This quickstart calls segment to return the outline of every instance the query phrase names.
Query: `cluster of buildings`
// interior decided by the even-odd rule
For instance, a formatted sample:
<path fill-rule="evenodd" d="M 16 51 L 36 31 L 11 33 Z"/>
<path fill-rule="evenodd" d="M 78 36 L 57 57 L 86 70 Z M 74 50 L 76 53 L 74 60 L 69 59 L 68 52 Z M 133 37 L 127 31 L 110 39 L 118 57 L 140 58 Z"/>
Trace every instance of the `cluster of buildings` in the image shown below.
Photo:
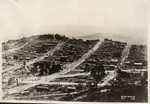
<path fill-rule="evenodd" d="M 145 45 L 131 45 L 130 50 L 128 57 L 125 61 L 125 69 L 147 69 L 147 46 Z"/>
<path fill-rule="evenodd" d="M 95 54 L 93 54 L 84 62 L 82 62 L 84 63 L 80 65 L 79 68 L 83 68 L 83 70 L 85 66 L 89 66 L 89 68 L 93 67 L 97 62 L 99 62 L 103 63 L 105 70 L 114 70 L 116 66 L 120 61 L 122 52 L 124 49 L 126 45 L 126 43 L 122 42 L 114 41 L 106 39 L 105 40 L 100 46 L 96 52 L 93 53 Z"/>

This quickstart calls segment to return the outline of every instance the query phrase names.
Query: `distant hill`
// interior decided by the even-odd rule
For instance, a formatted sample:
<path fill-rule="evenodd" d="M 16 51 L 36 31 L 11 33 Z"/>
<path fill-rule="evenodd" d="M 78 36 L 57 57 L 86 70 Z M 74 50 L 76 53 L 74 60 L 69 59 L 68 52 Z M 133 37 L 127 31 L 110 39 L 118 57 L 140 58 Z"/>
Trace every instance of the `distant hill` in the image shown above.
<path fill-rule="evenodd" d="M 125 42 L 133 44 L 145 44 L 147 43 L 143 40 L 140 39 L 142 38 L 136 38 L 138 37 L 133 38 L 133 36 L 129 37 L 130 36 L 125 36 L 111 33 L 94 33 L 96 34 L 88 35 L 80 37 L 81 39 L 86 40 L 98 39 L 103 40 L 105 38 L 112 39 L 112 40 Z"/>

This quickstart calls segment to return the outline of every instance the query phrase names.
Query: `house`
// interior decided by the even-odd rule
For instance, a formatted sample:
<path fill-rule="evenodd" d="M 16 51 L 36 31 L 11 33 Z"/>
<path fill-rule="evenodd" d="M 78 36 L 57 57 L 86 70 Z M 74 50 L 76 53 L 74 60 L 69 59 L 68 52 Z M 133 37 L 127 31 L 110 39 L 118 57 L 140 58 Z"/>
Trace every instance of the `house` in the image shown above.
<path fill-rule="evenodd" d="M 111 62 L 118 63 L 119 61 L 119 59 L 111 59 Z"/>
<path fill-rule="evenodd" d="M 49 59 L 49 56 L 45 56 L 44 59 L 47 60 Z"/>
<path fill-rule="evenodd" d="M 110 69 L 110 65 L 103 65 L 105 70 L 109 70 Z"/>
<path fill-rule="evenodd" d="M 26 60 L 30 60 L 32 58 L 28 56 L 25 57 Z"/>
<path fill-rule="evenodd" d="M 13 55 L 13 59 L 18 60 L 19 58 L 19 56 L 17 55 Z"/>
<path fill-rule="evenodd" d="M 130 64 L 132 62 L 129 61 L 125 61 L 125 64 Z"/>
<path fill-rule="evenodd" d="M 89 57 L 88 62 L 89 63 L 95 63 L 97 61 L 94 59 L 90 59 Z"/>
<path fill-rule="evenodd" d="M 140 62 L 138 63 L 134 63 L 134 65 L 140 66 L 144 64 Z"/>
<path fill-rule="evenodd" d="M 19 60 L 23 60 L 24 58 L 25 57 L 21 56 L 20 55 Z"/>
<path fill-rule="evenodd" d="M 36 85 L 36 90 L 39 91 L 48 91 L 49 89 L 49 87 L 45 85 L 38 85 L 37 87 Z"/>
<path fill-rule="evenodd" d="M 76 91 L 76 87 L 68 87 L 67 89 L 67 93 L 74 92 Z"/>
<path fill-rule="evenodd" d="M 68 59 L 67 58 L 69 57 L 65 56 L 61 56 L 60 61 L 63 62 L 68 62 Z"/>
<path fill-rule="evenodd" d="M 104 69 L 107 70 L 114 70 L 116 66 L 112 64 L 108 65 L 104 65 Z"/>
<path fill-rule="evenodd" d="M 110 70 L 114 70 L 115 69 L 115 65 L 111 64 L 110 66 Z"/>
<path fill-rule="evenodd" d="M 21 52 L 19 53 L 17 53 L 13 54 L 13 59 L 16 60 L 23 60 L 25 57 L 23 53 Z"/>

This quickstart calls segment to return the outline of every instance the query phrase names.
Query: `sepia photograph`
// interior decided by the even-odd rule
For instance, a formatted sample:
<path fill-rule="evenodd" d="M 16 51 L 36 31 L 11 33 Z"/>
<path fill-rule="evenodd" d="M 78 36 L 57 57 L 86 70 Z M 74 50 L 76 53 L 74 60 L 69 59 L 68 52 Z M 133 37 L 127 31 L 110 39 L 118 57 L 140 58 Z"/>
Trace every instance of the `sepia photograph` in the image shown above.
<path fill-rule="evenodd" d="M 149 99 L 148 98 L 148 48 L 148 12 L 149 0 L 0 0 L 0 36 L 1 48 L 0 55 L 1 53 L 0 86 L 0 102 L 46 103 L 56 102 L 63 103 L 108 103 L 148 103 Z"/>

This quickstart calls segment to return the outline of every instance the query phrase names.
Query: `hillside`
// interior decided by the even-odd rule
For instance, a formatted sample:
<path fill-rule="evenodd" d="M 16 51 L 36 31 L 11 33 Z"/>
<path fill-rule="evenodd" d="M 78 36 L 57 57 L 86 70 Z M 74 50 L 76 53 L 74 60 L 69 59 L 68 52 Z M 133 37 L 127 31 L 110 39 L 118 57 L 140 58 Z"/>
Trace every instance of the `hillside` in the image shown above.
<path fill-rule="evenodd" d="M 43 45 L 52 45 L 48 47 L 46 46 L 45 46 L 47 49 L 52 46 L 56 46 L 57 43 L 66 40 L 64 39 L 68 39 L 67 37 L 58 35 L 59 34 L 42 34 L 44 35 L 39 35 L 33 36 L 26 38 L 28 37 L 24 37 L 20 39 L 14 40 L 9 40 L 6 42 L 2 43 L 2 49 L 4 54 L 10 52 L 8 53 L 12 53 L 14 51 L 18 50 L 22 50 L 30 52 L 37 51 L 35 52 L 40 53 L 40 51 L 42 48 L 44 52 L 43 53 L 47 52 L 49 50 L 44 50 L 43 47 Z"/>
<path fill-rule="evenodd" d="M 44 35 L 40 35 L 32 36 L 28 38 L 24 38 L 17 40 L 10 40 L 2 45 L 3 47 L 3 52 L 2 56 L 3 62 L 2 64 L 4 72 L 14 69 L 18 69 L 22 67 L 21 65 L 25 62 L 26 63 L 27 61 L 28 66 L 32 67 L 32 64 L 40 64 L 35 62 L 37 62 L 37 60 L 41 62 L 39 63 L 46 63 L 42 61 L 44 60 L 48 63 L 54 64 L 55 62 L 60 63 L 62 67 L 67 63 L 74 62 L 74 61 L 79 59 L 80 58 L 92 48 L 98 41 L 99 40 L 90 40 L 84 41 L 81 39 L 74 39 L 76 38 L 70 39 L 65 36 L 57 34 L 42 34 Z"/>
<path fill-rule="evenodd" d="M 113 40 L 125 42 L 133 44 L 146 44 L 145 37 L 137 36 L 136 37 L 132 35 L 128 36 L 126 34 L 126 36 L 110 33 L 95 33 L 95 34 L 83 36 L 81 37 L 80 38 L 84 40 L 89 40 L 98 39 L 103 40 L 105 38 L 112 39 Z"/>
<path fill-rule="evenodd" d="M 2 45 L 13 45 L 9 49 L 5 50 L 2 55 L 3 60 L 2 65 L 2 74 L 3 78 L 2 83 L 3 93 L 3 99 L 6 100 L 12 99 L 15 100 L 44 100 L 51 101 L 49 100 L 58 101 L 95 101 L 99 102 L 104 101 L 116 101 L 125 102 L 126 98 L 121 96 L 123 95 L 132 96 L 132 99 L 128 99 L 127 101 L 147 101 L 147 59 L 145 54 L 147 53 L 147 45 L 131 45 L 121 41 L 115 41 L 107 39 L 101 42 L 98 38 L 103 39 L 107 35 L 101 35 L 97 34 L 93 35 L 96 37 L 95 40 L 91 34 L 90 40 L 85 41 L 82 39 L 70 38 L 57 34 L 45 34 L 43 35 L 38 35 L 27 38 L 16 40 L 11 40 Z M 129 39 L 126 37 L 122 37 L 118 35 L 114 35 L 113 38 L 120 39 Z M 144 100 L 140 100 L 141 96 L 145 97 Z M 107 38 L 112 38 L 109 34 Z M 131 70 L 134 69 L 135 73 Z M 132 73 L 131 77 L 130 69 Z M 134 91 L 130 90 L 137 89 Z M 140 96 L 138 96 L 140 92 Z M 110 98 L 109 100 L 106 98 Z"/>

